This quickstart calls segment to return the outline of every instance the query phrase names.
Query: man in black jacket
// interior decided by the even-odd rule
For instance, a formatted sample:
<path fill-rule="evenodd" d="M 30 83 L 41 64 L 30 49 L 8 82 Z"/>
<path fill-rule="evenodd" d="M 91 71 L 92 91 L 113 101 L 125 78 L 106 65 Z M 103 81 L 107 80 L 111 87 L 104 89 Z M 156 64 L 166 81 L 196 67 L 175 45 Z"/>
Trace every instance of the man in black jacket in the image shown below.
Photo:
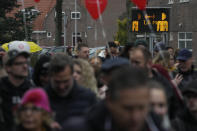
<path fill-rule="evenodd" d="M 185 108 L 178 116 L 173 122 L 172 124 L 175 130 L 176 129 L 178 131 L 196 131 L 197 129 L 197 86 L 197 80 L 193 80 L 195 81 L 190 82 L 183 90 L 182 92 L 185 99 L 186 104 Z"/>
<path fill-rule="evenodd" d="M 92 105 L 96 103 L 96 97 L 94 93 L 87 89 L 78 85 L 77 84 L 74 80 L 73 77 L 73 64 L 72 59 L 64 54 L 56 54 L 52 59 L 50 63 L 49 71 L 50 75 L 50 84 L 46 89 L 47 92 L 49 97 L 52 109 L 55 113 L 55 120 L 61 125 L 63 121 L 73 116 L 80 116 L 84 114 Z"/>
<path fill-rule="evenodd" d="M 81 118 L 73 118 L 65 122 L 62 131 L 118 131 L 149 131 L 147 130 L 154 131 L 159 130 L 153 121 L 153 119 L 148 115 L 149 109 L 149 88 L 147 79 L 142 70 L 136 68 L 128 67 L 123 67 L 118 69 L 112 73 L 112 77 L 108 84 L 109 88 L 105 100 L 95 106 L 91 110 L 85 117 Z"/>
<path fill-rule="evenodd" d="M 150 52 L 145 48 L 141 48 L 137 47 L 139 48 L 134 48 L 130 53 L 130 60 L 132 65 L 139 67 L 145 70 L 146 73 L 150 80 L 154 80 L 161 84 L 163 87 L 167 96 L 167 98 L 169 105 L 169 111 L 170 117 L 171 119 L 175 117 L 176 113 L 179 108 L 180 104 L 182 104 L 180 100 L 176 95 L 176 91 L 171 82 L 172 81 L 170 81 L 160 73 L 156 69 L 152 68 L 152 57 Z"/>
<path fill-rule="evenodd" d="M 192 52 L 187 49 L 182 49 L 179 53 L 176 59 L 179 61 L 178 69 L 177 72 L 174 73 L 174 77 L 177 73 L 181 75 L 182 75 L 183 79 L 179 85 L 177 86 L 182 90 L 186 85 L 187 87 L 187 84 L 196 79 L 197 79 L 197 71 L 194 70 L 194 66 L 193 64 L 194 58 L 193 60 Z"/>
<path fill-rule="evenodd" d="M 167 97 L 170 98 L 173 94 L 173 88 L 171 83 L 162 75 L 155 69 L 152 68 L 152 57 L 150 52 L 146 48 L 142 48 L 136 47 L 138 48 L 134 48 L 130 53 L 130 60 L 132 65 L 140 68 L 144 69 L 147 74 L 147 76 L 148 76 L 150 80 L 154 80 L 160 83 L 164 88 L 167 94 Z"/>
<path fill-rule="evenodd" d="M 8 75 L 7 77 L 4 77 L 0 79 L 0 114 L 1 112 L 0 119 L 0 126 L 1 130 L 6 131 L 10 131 L 13 126 L 14 122 L 14 118 L 13 113 L 16 107 L 20 102 L 22 95 L 23 97 L 24 92 L 28 90 L 32 86 L 31 81 L 27 80 L 28 74 L 28 66 L 29 61 L 28 59 L 30 55 L 28 52 L 29 48 L 26 43 L 19 43 L 21 42 L 17 43 L 10 44 L 9 52 L 5 55 L 3 59 L 4 67 Z"/>

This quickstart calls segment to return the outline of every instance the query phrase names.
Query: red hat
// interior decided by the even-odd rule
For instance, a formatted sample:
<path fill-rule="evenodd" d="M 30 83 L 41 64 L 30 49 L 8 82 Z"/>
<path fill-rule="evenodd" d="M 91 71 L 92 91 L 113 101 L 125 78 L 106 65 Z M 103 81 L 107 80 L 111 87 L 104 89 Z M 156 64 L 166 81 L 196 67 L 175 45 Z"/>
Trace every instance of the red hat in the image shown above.
<path fill-rule="evenodd" d="M 24 105 L 28 103 L 31 103 L 38 107 L 39 107 L 47 111 L 47 112 L 51 112 L 50 104 L 48 98 L 48 97 L 45 91 L 41 88 L 33 88 L 35 89 L 31 89 L 26 92 L 25 93 L 22 99 L 21 105 Z"/>

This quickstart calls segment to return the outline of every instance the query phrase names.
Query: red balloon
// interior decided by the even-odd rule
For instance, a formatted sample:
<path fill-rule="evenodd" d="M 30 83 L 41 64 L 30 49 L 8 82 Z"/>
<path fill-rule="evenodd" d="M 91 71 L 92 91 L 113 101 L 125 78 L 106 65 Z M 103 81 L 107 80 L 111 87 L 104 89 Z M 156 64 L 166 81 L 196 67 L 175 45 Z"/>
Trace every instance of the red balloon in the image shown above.
<path fill-rule="evenodd" d="M 147 0 L 130 0 L 141 10 L 145 10 L 147 2 Z"/>
<path fill-rule="evenodd" d="M 107 5 L 107 0 L 85 0 L 85 4 L 88 11 L 93 19 L 97 20 L 99 17 L 104 11 Z M 99 8 L 100 6 L 100 12 L 99 10 L 98 6 Z M 98 5 L 97 3 L 98 1 Z"/>
<path fill-rule="evenodd" d="M 39 0 L 33 0 L 38 3 L 39 2 L 41 1 Z"/>

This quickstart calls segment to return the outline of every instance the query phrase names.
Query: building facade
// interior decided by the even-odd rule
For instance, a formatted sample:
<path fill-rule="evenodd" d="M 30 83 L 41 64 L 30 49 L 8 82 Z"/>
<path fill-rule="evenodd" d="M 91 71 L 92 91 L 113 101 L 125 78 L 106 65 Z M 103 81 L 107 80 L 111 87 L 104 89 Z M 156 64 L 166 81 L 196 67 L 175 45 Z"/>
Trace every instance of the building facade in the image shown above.
<path fill-rule="evenodd" d="M 62 32 L 62 45 L 75 45 L 75 37 L 81 39 L 83 43 L 87 43 L 90 47 L 94 47 L 106 45 L 107 41 L 113 41 L 116 33 L 118 29 L 117 20 L 126 10 L 126 0 L 108 0 L 108 4 L 105 10 L 102 15 L 102 20 L 99 19 L 97 20 L 92 19 L 85 7 L 84 1 L 82 0 L 77 0 L 77 9 L 75 12 L 75 0 L 64 0 L 62 9 L 63 8 L 62 12 L 63 16 L 62 21 L 63 25 Z M 46 39 L 43 39 L 42 44 L 47 45 L 54 45 L 55 37 L 55 24 L 54 20 L 56 15 L 54 7 L 48 14 L 45 19 L 44 21 L 44 25 L 43 30 L 47 31 L 46 32 Z"/>
<path fill-rule="evenodd" d="M 166 7 L 170 9 L 170 16 L 169 31 L 167 34 L 167 39 L 165 42 L 166 44 L 175 48 L 176 49 L 177 48 L 181 49 L 182 48 L 187 48 L 193 51 L 194 52 L 194 56 L 196 56 L 197 54 L 196 49 L 197 51 L 197 46 L 195 43 L 197 39 L 197 9 L 196 11 L 197 1 L 195 0 L 149 0 L 148 7 Z"/>

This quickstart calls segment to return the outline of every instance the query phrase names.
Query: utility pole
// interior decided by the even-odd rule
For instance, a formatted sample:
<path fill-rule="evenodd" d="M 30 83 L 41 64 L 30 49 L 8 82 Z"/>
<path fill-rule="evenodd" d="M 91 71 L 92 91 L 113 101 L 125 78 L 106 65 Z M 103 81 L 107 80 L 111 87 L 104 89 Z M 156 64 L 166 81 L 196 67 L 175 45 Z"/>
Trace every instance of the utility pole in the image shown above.
<path fill-rule="evenodd" d="M 55 6 L 56 14 L 56 19 L 55 17 L 56 26 L 55 41 L 56 46 L 58 46 L 62 44 L 61 42 L 62 30 L 62 4 L 63 0 L 57 0 L 56 3 L 56 8 Z"/>

